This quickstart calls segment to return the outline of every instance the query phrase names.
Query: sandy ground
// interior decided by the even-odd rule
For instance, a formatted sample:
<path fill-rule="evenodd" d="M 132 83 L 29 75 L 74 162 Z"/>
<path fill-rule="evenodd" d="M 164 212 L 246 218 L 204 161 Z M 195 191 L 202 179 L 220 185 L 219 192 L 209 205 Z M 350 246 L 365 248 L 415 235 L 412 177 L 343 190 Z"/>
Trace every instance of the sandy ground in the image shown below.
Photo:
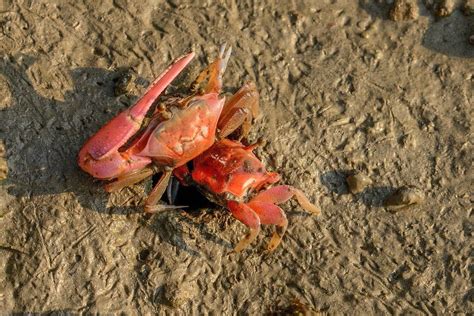
<path fill-rule="evenodd" d="M 472 244 L 473 226 L 472 191 L 472 132 L 474 76 L 474 48 L 467 40 L 474 32 L 474 18 L 457 9 L 442 19 L 420 2 L 411 20 L 393 22 L 388 17 L 392 1 L 290 1 L 264 5 L 259 1 L 228 1 L 224 4 L 202 1 L 203 5 L 174 1 L 102 1 L 67 2 L 3 0 L 0 6 L 0 177 L 0 307 L 3 312 L 110 312 L 177 314 L 183 313 L 256 314 L 288 311 L 293 304 L 314 312 L 357 314 L 445 314 L 474 312 Z M 114 84 L 126 69 L 137 74 L 140 91 L 176 57 L 193 49 L 198 56 L 176 85 L 187 83 L 215 54 L 224 41 L 235 50 L 225 77 L 226 92 L 233 92 L 247 79 L 255 80 L 260 91 L 262 112 L 251 133 L 250 141 L 262 137 L 268 142 L 256 152 L 271 170 L 280 172 L 284 182 L 300 188 L 324 210 L 320 217 L 311 217 L 291 202 L 284 205 L 291 223 L 282 245 L 271 255 L 264 251 L 272 230 L 266 227 L 251 248 L 237 255 L 229 252 L 247 229 L 223 210 L 212 208 L 165 212 L 147 219 L 141 206 L 151 185 L 151 180 L 111 195 L 76 166 L 76 155 L 83 142 L 135 98 L 114 95 Z M 383 200 L 401 186 L 414 186 L 423 193 L 424 202 L 395 211 L 383 206 Z M 373 181 L 359 194 L 350 194 L 344 177 L 356 171 Z"/>

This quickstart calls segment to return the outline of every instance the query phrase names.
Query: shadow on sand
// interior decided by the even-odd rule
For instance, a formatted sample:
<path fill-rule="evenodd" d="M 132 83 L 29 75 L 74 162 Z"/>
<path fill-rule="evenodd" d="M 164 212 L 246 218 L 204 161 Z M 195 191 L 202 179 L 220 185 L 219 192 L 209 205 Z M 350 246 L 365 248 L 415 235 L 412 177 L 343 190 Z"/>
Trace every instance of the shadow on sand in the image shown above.
<path fill-rule="evenodd" d="M 446 17 L 434 17 L 419 0 L 417 1 L 420 15 L 431 17 L 431 22 L 422 39 L 422 45 L 431 50 L 448 56 L 464 58 L 474 58 L 474 47 L 469 42 L 469 37 L 474 35 L 474 15 L 468 16 L 463 15 L 459 9 L 454 11 L 452 14 Z M 375 18 L 390 21 L 388 17 L 391 5 L 383 2 L 378 3 L 371 0 L 359 0 L 359 7 Z M 408 23 L 406 22 L 390 22 L 393 23 Z"/>
<path fill-rule="evenodd" d="M 52 195 L 69 192 L 73 193 L 82 207 L 100 213 L 124 215 L 143 212 L 143 207 L 139 205 L 127 207 L 115 206 L 107 208 L 109 193 L 105 192 L 101 181 L 96 181 L 77 166 L 77 154 L 83 143 L 105 123 L 122 110 L 131 104 L 130 98 L 120 102 L 114 93 L 115 81 L 123 75 L 124 69 L 113 71 L 96 68 L 74 68 L 70 73 L 73 89 L 64 93 L 64 102 L 45 97 L 37 92 L 28 75 L 28 70 L 36 61 L 34 57 L 23 55 L 13 57 L 6 57 L 0 60 L 0 78 L 6 82 L 11 94 L 11 100 L 5 109 L 0 111 L 0 138 L 5 144 L 8 169 L 8 176 L 1 184 L 7 188 L 9 194 L 19 198 L 37 196 Z M 150 216 L 143 214 L 143 224 L 156 233 L 165 241 L 184 250 L 189 250 L 180 233 L 183 229 L 182 224 L 186 222 L 192 226 L 197 226 L 204 231 L 203 236 L 230 248 L 226 242 L 217 238 L 205 230 L 200 223 L 190 218 L 200 216 L 200 211 L 191 212 L 188 218 L 183 218 L 178 211 Z M 211 206 L 201 203 L 197 208 Z M 151 186 L 151 178 L 147 184 Z"/>
<path fill-rule="evenodd" d="M 322 173 L 320 180 L 322 184 L 332 193 L 337 195 L 341 195 L 350 194 L 350 191 L 346 179 L 348 175 L 354 174 L 354 170 L 333 170 Z M 388 186 L 369 186 L 359 193 L 354 194 L 354 198 L 369 207 L 383 207 L 384 202 L 386 198 L 396 190 L 394 187 Z"/>

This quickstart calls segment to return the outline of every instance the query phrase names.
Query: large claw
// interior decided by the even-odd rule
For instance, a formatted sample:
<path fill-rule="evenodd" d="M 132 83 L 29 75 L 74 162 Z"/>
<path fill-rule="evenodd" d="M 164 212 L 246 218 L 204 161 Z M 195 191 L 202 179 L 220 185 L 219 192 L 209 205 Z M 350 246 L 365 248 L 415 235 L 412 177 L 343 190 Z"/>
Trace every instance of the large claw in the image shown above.
<path fill-rule="evenodd" d="M 80 151 L 78 157 L 78 162 L 81 168 L 96 178 L 101 179 L 111 179 L 144 167 L 152 161 L 149 158 L 132 156 L 125 154 L 119 153 L 118 149 L 126 143 L 141 127 L 143 121 L 148 111 L 154 102 L 179 73 L 184 69 L 194 56 L 192 52 L 177 60 L 153 82 L 138 102 L 130 108 L 122 112 L 112 119 L 87 141 Z"/>

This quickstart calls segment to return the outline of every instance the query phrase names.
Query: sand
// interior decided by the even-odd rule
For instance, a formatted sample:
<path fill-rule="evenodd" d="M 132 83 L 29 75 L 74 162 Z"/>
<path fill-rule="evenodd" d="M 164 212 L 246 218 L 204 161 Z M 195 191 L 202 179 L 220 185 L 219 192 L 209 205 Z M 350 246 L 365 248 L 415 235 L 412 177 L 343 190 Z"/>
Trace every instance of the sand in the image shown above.
<path fill-rule="evenodd" d="M 165 1 L 84 1 L 4 1 L 0 5 L 0 202 L 0 308 L 2 312 L 62 312 L 149 314 L 243 314 L 288 313 L 293 309 L 332 314 L 437 314 L 474 313 L 472 255 L 473 215 L 472 131 L 474 78 L 474 47 L 468 40 L 474 33 L 474 17 L 462 7 L 470 2 L 454 2 L 441 11 L 432 8 L 438 1 L 425 1 L 410 7 L 392 8 L 404 1 L 292 1 L 268 4 L 258 1 L 195 2 Z M 94 180 L 78 168 L 75 158 L 84 141 L 109 119 L 136 100 L 135 96 L 115 95 L 114 87 L 125 71 L 137 75 L 136 96 L 175 58 L 193 49 L 198 56 L 170 90 L 186 85 L 216 54 L 223 41 L 234 47 L 225 79 L 225 93 L 233 93 L 247 80 L 254 80 L 260 92 L 261 113 L 251 131 L 249 142 L 263 137 L 267 144 L 255 151 L 270 169 L 281 173 L 282 182 L 299 188 L 322 209 L 321 217 L 310 216 L 292 201 L 284 205 L 290 224 L 282 244 L 272 254 L 264 251 L 273 228 L 267 226 L 250 248 L 241 253 L 230 253 L 247 229 L 221 208 L 213 207 L 171 211 L 148 217 L 143 214 L 143 203 L 152 185 L 151 179 L 113 194 L 105 193 L 102 182 Z M 413 204 L 397 209 L 384 206 L 384 200 L 400 188 L 412 188 L 422 197 Z M 351 193 L 345 178 L 356 173 L 368 181 Z"/>

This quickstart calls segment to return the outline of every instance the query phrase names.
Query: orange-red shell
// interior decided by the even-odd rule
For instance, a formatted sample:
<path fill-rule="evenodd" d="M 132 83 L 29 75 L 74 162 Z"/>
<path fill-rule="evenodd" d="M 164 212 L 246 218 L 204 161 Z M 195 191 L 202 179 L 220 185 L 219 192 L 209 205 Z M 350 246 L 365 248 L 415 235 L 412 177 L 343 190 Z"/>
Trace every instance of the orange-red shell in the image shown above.
<path fill-rule="evenodd" d="M 257 191 L 265 185 L 277 182 L 280 176 L 277 173 L 267 172 L 263 164 L 252 152 L 252 147 L 246 147 L 238 142 L 225 139 L 216 143 L 208 150 L 193 160 L 194 168 L 192 172 L 192 178 L 198 184 L 204 187 L 212 193 L 217 194 L 230 193 L 238 198 L 243 198 L 249 191 L 253 190 Z"/>

